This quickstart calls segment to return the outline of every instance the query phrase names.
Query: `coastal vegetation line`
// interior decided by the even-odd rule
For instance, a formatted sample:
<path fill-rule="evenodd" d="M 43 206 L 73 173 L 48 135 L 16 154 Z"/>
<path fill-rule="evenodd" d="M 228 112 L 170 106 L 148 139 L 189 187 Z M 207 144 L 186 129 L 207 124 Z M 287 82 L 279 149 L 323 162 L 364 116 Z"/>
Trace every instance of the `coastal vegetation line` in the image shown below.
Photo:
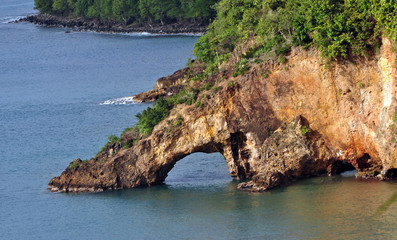
<path fill-rule="evenodd" d="M 200 22 L 207 23 L 216 16 L 216 12 L 213 6 L 219 0 L 35 0 L 35 7 L 42 13 L 59 16 L 67 16 L 82 17 L 92 19 L 96 19 L 104 21 L 116 21 L 124 24 L 141 23 L 158 23 L 165 24 L 184 21 L 187 22 Z"/>

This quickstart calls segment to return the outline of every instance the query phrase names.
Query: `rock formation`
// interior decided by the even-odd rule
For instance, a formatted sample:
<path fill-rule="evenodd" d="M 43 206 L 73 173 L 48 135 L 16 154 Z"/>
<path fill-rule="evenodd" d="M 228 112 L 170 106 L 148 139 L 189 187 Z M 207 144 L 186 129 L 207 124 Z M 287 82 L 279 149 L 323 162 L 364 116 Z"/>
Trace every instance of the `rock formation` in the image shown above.
<path fill-rule="evenodd" d="M 358 177 L 378 177 L 383 179 L 395 176 L 397 172 L 397 138 L 396 63 L 397 56 L 388 39 L 383 39 L 379 53 L 374 56 L 350 61 L 325 64 L 316 50 L 305 51 L 294 47 L 287 57 L 287 63 L 280 63 L 275 60 L 270 60 L 252 65 L 249 71 L 241 76 L 233 77 L 227 69 L 215 76 L 214 83 L 218 90 L 203 89 L 199 96 L 202 106 L 180 104 L 173 108 L 169 117 L 157 125 L 150 136 L 141 139 L 133 146 L 126 149 L 110 146 L 96 157 L 86 162 L 77 159 L 58 177 L 53 178 L 49 184 L 50 191 L 98 191 L 146 186 L 162 183 L 176 162 L 193 152 L 220 152 L 224 157 L 231 176 L 251 181 L 240 184 L 238 188 L 244 190 L 261 191 L 283 185 L 287 185 L 300 178 L 327 174 L 332 175 L 353 167 L 358 171 Z M 164 96 L 174 94 L 180 86 L 187 83 L 186 75 L 179 72 L 172 80 L 162 79 L 152 92 L 140 95 L 136 98 L 142 101 L 156 99 L 156 93 Z M 183 124 L 173 124 L 180 115 L 183 120 Z"/>

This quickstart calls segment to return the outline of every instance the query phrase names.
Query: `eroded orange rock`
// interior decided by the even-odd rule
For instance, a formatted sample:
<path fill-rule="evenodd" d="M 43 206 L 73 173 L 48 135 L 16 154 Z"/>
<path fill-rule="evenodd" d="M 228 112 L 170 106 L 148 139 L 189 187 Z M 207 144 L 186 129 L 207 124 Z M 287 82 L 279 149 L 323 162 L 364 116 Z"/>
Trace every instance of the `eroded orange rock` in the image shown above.
<path fill-rule="evenodd" d="M 204 107 L 179 105 L 173 109 L 169 118 L 156 126 L 150 136 L 140 140 L 131 148 L 121 149 L 115 154 L 109 154 L 101 158 L 78 164 L 73 168 L 68 168 L 58 177 L 53 178 L 48 185 L 52 191 L 98 191 L 148 186 L 163 182 L 176 162 L 193 152 L 219 152 L 224 156 L 231 176 L 252 181 L 239 185 L 242 190 L 260 191 L 288 184 L 300 178 L 328 174 L 335 174 L 351 166 L 358 170 L 358 176 L 387 178 L 397 174 L 397 146 L 396 55 L 389 40 L 384 38 L 380 52 L 376 56 L 331 64 L 327 67 L 316 50 L 304 51 L 298 48 L 292 49 L 285 64 L 268 62 L 254 65 L 247 74 L 235 78 L 226 73 L 226 80 L 216 83 L 223 88 L 206 100 Z M 182 74 L 164 87 L 159 86 L 154 90 L 165 93 L 169 86 L 175 87 L 184 82 Z M 178 114 L 183 115 L 183 124 L 176 127 L 171 124 Z M 202 96 L 210 93 L 203 91 Z M 231 80 L 236 84 L 228 84 Z"/>

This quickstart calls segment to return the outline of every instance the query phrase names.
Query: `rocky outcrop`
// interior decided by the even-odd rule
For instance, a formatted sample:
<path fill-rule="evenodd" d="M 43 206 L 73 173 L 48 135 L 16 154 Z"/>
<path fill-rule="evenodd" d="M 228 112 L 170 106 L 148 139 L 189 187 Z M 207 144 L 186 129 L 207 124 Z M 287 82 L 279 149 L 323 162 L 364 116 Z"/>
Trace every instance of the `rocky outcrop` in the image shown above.
<path fill-rule="evenodd" d="M 29 22 L 46 27 L 63 27 L 72 29 L 75 31 L 91 31 L 102 32 L 125 33 L 145 32 L 155 34 L 187 34 L 185 33 L 200 34 L 206 32 L 206 28 L 208 24 L 202 23 L 181 22 L 168 24 L 159 24 L 139 23 L 127 25 L 116 21 L 101 21 L 97 19 L 88 19 L 80 17 L 68 17 L 45 14 L 39 14 L 26 17 L 19 20 L 16 22 Z"/>
<path fill-rule="evenodd" d="M 188 68 L 184 68 L 175 72 L 175 73 L 170 76 L 159 78 L 156 83 L 152 90 L 147 91 L 134 96 L 134 101 L 137 102 L 147 102 L 154 101 L 161 97 L 171 96 L 179 92 L 183 86 L 183 85 L 186 81 L 185 77 L 188 71 Z"/>
<path fill-rule="evenodd" d="M 335 63 L 329 66 L 323 62 L 318 52 L 314 50 L 304 51 L 298 48 L 292 49 L 285 64 L 270 60 L 262 63 L 252 64 L 250 70 L 242 76 L 232 77 L 227 69 L 213 78 L 215 87 L 202 89 L 198 100 L 202 104 L 194 105 L 179 104 L 172 110 L 170 117 L 156 126 L 151 135 L 136 142 L 135 146 L 125 149 L 119 149 L 117 153 L 109 148 L 103 153 L 105 157 L 84 162 L 76 161 L 59 176 L 52 179 L 48 187 L 53 191 L 98 191 L 146 186 L 162 183 L 176 162 L 193 152 L 220 152 L 224 157 L 231 176 L 251 181 L 238 185 L 241 190 L 261 191 L 283 185 L 287 185 L 296 180 L 302 178 L 327 174 L 331 175 L 355 167 L 359 176 L 386 178 L 395 176 L 397 172 L 397 128 L 396 55 L 389 40 L 383 39 L 382 47 L 376 56 Z M 187 83 L 184 73 L 169 83 L 162 85 L 158 83 L 157 91 Z M 177 117 L 184 119 L 175 124 Z"/>

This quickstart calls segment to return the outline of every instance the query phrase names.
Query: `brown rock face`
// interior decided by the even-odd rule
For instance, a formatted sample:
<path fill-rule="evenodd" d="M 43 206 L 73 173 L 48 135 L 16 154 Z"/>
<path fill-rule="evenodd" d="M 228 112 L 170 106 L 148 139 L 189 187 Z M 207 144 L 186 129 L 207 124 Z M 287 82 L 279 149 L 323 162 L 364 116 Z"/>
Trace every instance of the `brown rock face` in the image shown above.
<path fill-rule="evenodd" d="M 261 191 L 283 185 L 287 185 L 299 178 L 338 173 L 353 166 L 358 170 L 360 176 L 388 178 L 397 174 L 397 151 L 396 144 L 397 130 L 396 55 L 391 49 L 391 44 L 387 39 L 383 39 L 383 44 L 378 55 L 369 59 L 362 59 L 351 62 L 336 63 L 327 68 L 315 50 L 305 51 L 293 49 L 286 64 L 273 64 L 265 63 L 252 66 L 248 74 L 235 78 L 229 77 L 216 84 L 224 88 L 205 100 L 204 107 L 187 106 L 182 104 L 173 109 L 169 118 L 157 125 L 150 136 L 137 142 L 133 147 L 121 150 L 116 154 L 110 154 L 101 160 L 93 159 L 87 162 L 76 161 L 59 176 L 52 179 L 48 187 L 53 191 L 98 191 L 146 186 L 162 183 L 176 162 L 193 152 L 220 152 L 224 156 L 231 176 L 251 181 L 238 185 L 241 190 Z M 183 124 L 179 125 L 173 124 L 178 114 L 183 116 Z M 209 95 L 212 90 L 204 90 L 200 96 Z M 176 85 L 167 82 L 168 87 Z M 270 70 L 270 74 L 263 75 Z M 159 86 L 156 91 L 163 87 Z"/>

